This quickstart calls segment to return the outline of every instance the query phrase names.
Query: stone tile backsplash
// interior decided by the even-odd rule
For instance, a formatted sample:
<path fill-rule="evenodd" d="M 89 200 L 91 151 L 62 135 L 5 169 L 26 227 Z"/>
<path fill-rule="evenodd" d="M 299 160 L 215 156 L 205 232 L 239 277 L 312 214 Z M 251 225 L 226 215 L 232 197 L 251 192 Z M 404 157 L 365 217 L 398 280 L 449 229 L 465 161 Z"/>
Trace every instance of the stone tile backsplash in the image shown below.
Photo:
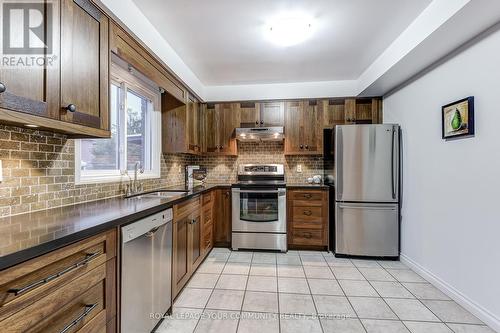
<path fill-rule="evenodd" d="M 68 138 L 64 135 L 29 129 L 0 125 L 0 159 L 2 163 L 4 180 L 0 184 L 0 216 L 14 215 L 22 213 L 118 196 L 122 195 L 124 191 L 124 185 L 129 181 L 126 177 L 120 182 L 99 184 L 75 185 L 74 156 L 74 140 Z M 163 154 L 161 162 L 161 178 L 142 181 L 146 190 L 181 184 L 184 184 L 184 173 L 185 165 L 189 164 L 191 156 L 182 154 Z"/>
<path fill-rule="evenodd" d="M 124 177 L 122 182 L 99 184 L 75 185 L 74 158 L 74 140 L 68 138 L 64 135 L 48 132 L 11 126 L 0 125 L 0 157 L 2 161 L 4 181 L 0 183 L 0 216 L 7 216 L 82 202 L 108 198 L 122 195 L 128 179 Z M 189 164 L 198 164 L 208 169 L 207 183 L 231 183 L 236 181 L 237 165 L 244 163 L 284 163 L 287 182 L 293 184 L 305 182 L 307 178 L 323 172 L 323 162 L 321 156 L 283 156 L 283 143 L 269 142 L 266 143 L 238 143 L 238 157 L 220 157 L 192 156 L 185 154 L 163 154 L 161 162 L 161 175 L 159 179 L 143 180 L 144 188 L 148 190 L 169 186 L 184 185 L 184 167 Z M 302 164 L 302 173 L 296 173 L 297 164 Z"/>
<path fill-rule="evenodd" d="M 220 182 L 223 183 L 231 183 L 236 181 L 237 177 L 237 166 L 240 164 L 259 164 L 264 163 L 281 164 L 285 164 L 285 174 L 287 183 L 292 184 L 305 183 L 308 177 L 315 175 L 323 175 L 323 160 L 321 155 L 313 156 L 286 156 L 283 154 L 284 148 L 283 142 L 263 142 L 259 143 L 247 142 L 238 142 L 238 157 L 208 157 L 210 156 L 195 157 L 192 162 L 203 167 L 207 167 L 207 182 L 212 183 Z M 297 167 L 300 163 L 302 167 L 302 173 L 297 173 Z"/>

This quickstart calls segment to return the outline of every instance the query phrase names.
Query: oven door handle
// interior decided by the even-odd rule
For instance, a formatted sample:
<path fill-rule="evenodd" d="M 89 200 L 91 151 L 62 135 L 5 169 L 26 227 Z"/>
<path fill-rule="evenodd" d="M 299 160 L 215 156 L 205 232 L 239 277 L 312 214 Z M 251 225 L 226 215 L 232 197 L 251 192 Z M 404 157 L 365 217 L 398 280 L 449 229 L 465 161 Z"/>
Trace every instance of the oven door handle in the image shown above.
<path fill-rule="evenodd" d="M 266 189 L 260 190 L 250 190 L 232 189 L 232 192 L 235 193 L 276 193 L 280 195 L 282 195 L 286 194 L 286 189 L 282 189 L 264 190 Z"/>

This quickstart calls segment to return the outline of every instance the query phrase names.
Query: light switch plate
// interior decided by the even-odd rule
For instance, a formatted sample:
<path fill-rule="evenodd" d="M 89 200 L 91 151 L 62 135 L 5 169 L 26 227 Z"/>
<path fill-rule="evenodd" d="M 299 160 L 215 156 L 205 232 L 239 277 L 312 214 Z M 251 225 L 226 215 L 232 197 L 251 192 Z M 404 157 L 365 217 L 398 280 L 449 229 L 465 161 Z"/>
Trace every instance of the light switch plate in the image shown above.
<path fill-rule="evenodd" d="M 298 164 L 296 168 L 296 170 L 298 173 L 302 173 L 302 165 L 300 164 Z"/>

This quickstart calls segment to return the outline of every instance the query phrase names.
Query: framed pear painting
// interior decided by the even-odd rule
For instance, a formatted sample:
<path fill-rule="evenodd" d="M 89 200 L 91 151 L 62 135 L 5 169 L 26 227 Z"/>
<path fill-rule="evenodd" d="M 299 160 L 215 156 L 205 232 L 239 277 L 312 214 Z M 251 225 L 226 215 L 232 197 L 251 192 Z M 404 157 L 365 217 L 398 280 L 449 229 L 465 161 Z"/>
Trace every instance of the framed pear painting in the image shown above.
<path fill-rule="evenodd" d="M 474 135 L 474 97 L 472 96 L 449 104 L 442 107 L 442 139 L 450 139 L 458 137 L 469 136 Z"/>

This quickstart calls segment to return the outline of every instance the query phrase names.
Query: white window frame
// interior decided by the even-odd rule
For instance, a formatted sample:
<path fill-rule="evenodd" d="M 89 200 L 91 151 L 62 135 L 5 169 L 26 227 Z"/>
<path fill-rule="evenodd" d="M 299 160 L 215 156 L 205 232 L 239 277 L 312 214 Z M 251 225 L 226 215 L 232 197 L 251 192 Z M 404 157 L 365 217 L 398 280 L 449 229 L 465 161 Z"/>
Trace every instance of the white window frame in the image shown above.
<path fill-rule="evenodd" d="M 126 167 L 127 136 L 126 129 L 127 129 L 126 105 L 127 91 L 130 90 L 140 95 L 149 99 L 153 108 L 152 112 L 146 112 L 146 116 L 151 118 L 145 120 L 145 133 L 152 133 L 152 136 L 146 135 L 146 140 L 150 140 L 151 151 L 147 150 L 145 159 L 151 158 L 151 170 L 145 170 L 144 173 L 138 173 L 138 180 L 151 179 L 156 179 L 161 177 L 161 157 L 162 153 L 161 144 L 161 117 L 160 102 L 161 96 L 158 87 L 154 87 L 149 83 L 141 80 L 130 72 L 113 63 L 112 66 L 112 75 L 110 86 L 115 85 L 120 87 L 120 100 L 118 120 L 119 124 L 119 151 L 120 165 Z M 134 176 L 133 170 L 128 170 L 128 176 L 124 174 L 126 170 L 86 170 L 82 173 L 81 166 L 81 140 L 75 140 L 75 185 L 86 184 L 111 183 L 113 182 L 128 181 L 130 176 L 132 180 Z M 158 91 L 157 95 L 152 92 Z"/>

